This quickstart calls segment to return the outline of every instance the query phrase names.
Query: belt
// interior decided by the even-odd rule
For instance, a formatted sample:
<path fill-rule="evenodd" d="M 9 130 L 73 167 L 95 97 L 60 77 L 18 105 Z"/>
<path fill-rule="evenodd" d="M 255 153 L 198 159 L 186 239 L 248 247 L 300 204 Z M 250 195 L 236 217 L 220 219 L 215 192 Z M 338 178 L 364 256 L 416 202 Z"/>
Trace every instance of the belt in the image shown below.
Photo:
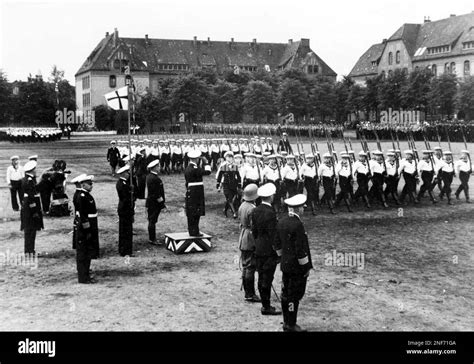
<path fill-rule="evenodd" d="M 203 184 L 203 182 L 191 182 L 193 183 L 188 183 L 188 187 L 198 186 L 202 186 Z"/>
<path fill-rule="evenodd" d="M 96 218 L 98 215 L 98 213 L 94 213 L 96 214 L 88 214 L 88 218 Z"/>

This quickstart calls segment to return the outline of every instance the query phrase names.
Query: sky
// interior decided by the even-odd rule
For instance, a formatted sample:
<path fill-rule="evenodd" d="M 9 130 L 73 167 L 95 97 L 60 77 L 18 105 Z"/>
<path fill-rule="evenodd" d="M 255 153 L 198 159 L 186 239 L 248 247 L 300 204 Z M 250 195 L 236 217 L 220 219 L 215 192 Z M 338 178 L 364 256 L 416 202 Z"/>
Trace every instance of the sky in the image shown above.
<path fill-rule="evenodd" d="M 285 43 L 290 39 L 310 38 L 310 47 L 341 77 L 348 74 L 358 59 L 371 45 L 390 37 L 403 23 L 423 23 L 424 17 L 429 16 L 432 21 L 448 17 L 452 14 L 460 15 L 474 11 L 474 2 L 470 0 L 443 1 L 435 0 L 385 0 L 331 0 L 322 2 L 314 0 L 240 0 L 228 1 L 206 0 L 154 0 L 103 0 L 89 1 L 26 0 L 22 1 L 0 0 L 0 67 L 6 74 L 9 81 L 26 80 L 29 74 L 35 75 L 39 72 L 47 79 L 54 64 L 65 71 L 65 76 L 73 85 L 75 81 L 74 75 L 107 31 L 111 33 L 117 28 L 121 37 L 144 37 L 146 33 L 151 38 L 178 39 L 192 39 L 196 36 L 201 40 L 231 40 L 249 42 L 256 38 L 258 42 L 270 42 Z"/>

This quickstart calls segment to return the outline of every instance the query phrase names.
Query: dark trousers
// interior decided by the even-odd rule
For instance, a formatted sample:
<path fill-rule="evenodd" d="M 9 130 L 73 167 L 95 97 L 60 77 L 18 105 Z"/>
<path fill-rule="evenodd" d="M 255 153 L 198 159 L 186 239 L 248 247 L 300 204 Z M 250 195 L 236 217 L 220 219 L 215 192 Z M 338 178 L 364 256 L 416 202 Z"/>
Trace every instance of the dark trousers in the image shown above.
<path fill-rule="evenodd" d="M 404 188 L 403 186 L 402 192 L 400 198 L 402 202 L 404 200 L 407 193 L 410 199 L 411 200 L 415 200 L 416 197 L 416 176 L 405 172 L 403 172 L 403 176 L 405 183 Z"/>
<path fill-rule="evenodd" d="M 52 190 L 48 187 L 45 187 L 40 193 L 41 201 L 43 212 L 49 212 L 50 203 L 51 195 Z"/>
<path fill-rule="evenodd" d="M 139 175 L 141 176 L 137 176 L 137 193 L 136 195 L 138 199 L 144 199 L 145 197 L 146 179 L 146 175 Z"/>
<path fill-rule="evenodd" d="M 121 256 L 132 255 L 133 251 L 133 216 L 127 215 L 119 215 L 119 245 L 118 243 L 119 253 Z"/>
<path fill-rule="evenodd" d="M 115 172 L 118 164 L 118 160 L 113 162 L 111 161 L 110 163 L 111 171 L 114 176 L 115 174 Z"/>
<path fill-rule="evenodd" d="M 188 232 L 190 236 L 195 236 L 199 235 L 200 232 L 199 227 L 200 215 L 187 215 Z"/>
<path fill-rule="evenodd" d="M 14 211 L 18 211 L 19 210 L 19 206 L 17 198 L 17 194 L 21 205 L 23 198 L 23 192 L 21 186 L 21 180 L 19 181 L 11 181 L 11 186 L 10 190 L 11 196 L 12 207 Z"/>
<path fill-rule="evenodd" d="M 423 183 L 420 187 L 419 193 L 418 195 L 419 197 L 423 196 L 426 191 L 430 192 L 431 193 L 434 187 L 433 180 L 434 172 L 432 171 L 422 171 L 421 176 Z"/>
<path fill-rule="evenodd" d="M 470 176 L 471 175 L 467 172 L 461 171 L 459 173 L 460 185 L 456 191 L 455 195 L 458 196 L 463 191 L 464 191 L 466 199 L 469 200 L 469 188 L 468 184 Z"/>
<path fill-rule="evenodd" d="M 231 209 L 234 214 L 237 211 L 238 207 L 236 203 L 237 197 L 237 188 L 229 188 L 226 186 L 224 186 L 224 195 L 226 199 L 225 211 L 226 209 L 226 212 L 228 208 L 232 208 Z"/>
<path fill-rule="evenodd" d="M 318 203 L 319 201 L 319 186 L 317 177 L 313 178 L 309 177 L 305 177 L 304 182 L 304 188 L 306 189 L 307 195 L 307 199 L 309 203 Z"/>
<path fill-rule="evenodd" d="M 447 172 L 441 171 L 441 176 L 443 183 L 443 187 L 441 193 L 442 197 L 445 193 L 448 198 L 449 199 L 450 199 L 452 190 L 451 189 L 451 185 L 453 180 L 454 174 L 453 172 Z"/>
<path fill-rule="evenodd" d="M 24 231 L 24 250 L 25 254 L 34 254 L 35 252 L 35 244 L 36 232 L 37 232 L 36 228 L 30 229 L 25 228 Z"/>
<path fill-rule="evenodd" d="M 352 185 L 351 184 L 352 177 L 350 176 L 347 177 L 339 175 L 339 181 L 340 191 L 336 198 L 336 202 L 337 206 L 339 204 L 341 200 L 343 200 L 347 203 L 349 199 L 351 192 Z"/>
<path fill-rule="evenodd" d="M 284 319 L 284 323 L 289 326 L 293 326 L 296 325 L 299 302 L 303 297 L 306 289 L 307 277 L 305 277 L 301 274 L 297 274 L 287 273 L 283 272 L 282 277 L 282 282 L 281 303 L 283 314 Z"/>
<path fill-rule="evenodd" d="M 397 194 L 398 190 L 398 180 L 397 176 L 393 175 L 388 175 L 386 178 L 386 187 L 384 191 L 385 196 L 388 197 L 389 194 L 393 196 L 392 197 Z"/>
<path fill-rule="evenodd" d="M 372 185 L 373 191 L 373 197 L 378 199 L 382 202 L 385 202 L 385 196 L 383 193 L 383 189 L 384 179 L 383 174 L 378 173 L 374 173 L 373 176 L 373 187 Z"/>
<path fill-rule="evenodd" d="M 260 295 L 263 308 L 269 308 L 270 304 L 272 284 L 277 264 L 277 256 L 256 256 L 256 266 L 258 274 L 258 288 Z"/>
<path fill-rule="evenodd" d="M 156 240 L 156 224 L 158 220 L 160 213 L 161 210 L 156 208 L 148 208 L 148 226 L 149 240 L 153 242 L 154 241 Z"/>
<path fill-rule="evenodd" d="M 241 250 L 242 274 L 242 282 L 245 294 L 245 298 L 249 298 L 255 296 L 255 283 L 256 261 L 256 257 L 254 251 L 249 251 Z"/>
<path fill-rule="evenodd" d="M 369 176 L 365 174 L 357 173 L 357 181 L 358 187 L 355 193 L 355 199 L 369 195 L 368 194 L 368 186 Z"/>
<path fill-rule="evenodd" d="M 90 279 L 90 274 L 89 276 L 91 261 L 91 257 L 88 247 L 83 243 L 78 243 L 76 247 L 76 261 L 78 276 L 78 283 L 87 283 Z"/>
<path fill-rule="evenodd" d="M 324 193 L 321 199 L 323 201 L 327 201 L 328 205 L 332 206 L 331 203 L 333 199 L 334 193 L 334 179 L 331 177 L 324 177 L 323 175 L 322 179 L 322 183 L 324 191 Z"/>
<path fill-rule="evenodd" d="M 286 188 L 285 189 L 288 194 L 289 199 L 290 198 L 294 196 L 298 193 L 298 181 L 296 180 L 285 179 L 284 182 Z"/>

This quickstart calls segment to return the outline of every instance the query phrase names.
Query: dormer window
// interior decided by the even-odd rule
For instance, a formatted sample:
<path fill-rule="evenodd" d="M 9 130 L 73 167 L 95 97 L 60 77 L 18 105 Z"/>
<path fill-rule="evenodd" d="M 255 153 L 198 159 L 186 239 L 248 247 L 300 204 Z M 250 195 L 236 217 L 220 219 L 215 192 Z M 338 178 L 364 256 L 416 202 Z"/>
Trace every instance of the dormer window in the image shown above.
<path fill-rule="evenodd" d="M 446 53 L 451 51 L 451 46 L 447 45 L 445 46 L 441 46 L 428 48 L 428 53 L 429 55 L 441 53 Z"/>
<path fill-rule="evenodd" d="M 464 42 L 463 45 L 463 50 L 472 49 L 474 49 L 474 41 L 469 41 L 471 42 Z"/>

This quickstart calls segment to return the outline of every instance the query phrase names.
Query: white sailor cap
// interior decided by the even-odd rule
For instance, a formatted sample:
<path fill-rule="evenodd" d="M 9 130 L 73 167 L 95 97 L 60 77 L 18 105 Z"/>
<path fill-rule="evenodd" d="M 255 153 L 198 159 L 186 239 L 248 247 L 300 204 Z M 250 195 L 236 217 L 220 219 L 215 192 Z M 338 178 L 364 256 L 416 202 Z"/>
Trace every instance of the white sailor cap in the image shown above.
<path fill-rule="evenodd" d="M 371 153 L 374 155 L 383 155 L 382 151 L 376 150 Z"/>
<path fill-rule="evenodd" d="M 31 160 L 25 164 L 23 168 L 25 172 L 31 171 L 32 170 L 36 168 L 37 164 L 37 162 L 33 160 Z"/>
<path fill-rule="evenodd" d="M 231 151 L 227 151 L 224 155 L 225 159 L 227 157 L 234 157 L 234 153 Z"/>
<path fill-rule="evenodd" d="M 286 151 L 281 151 L 280 153 L 282 157 L 286 157 L 288 154 L 288 152 Z"/>
<path fill-rule="evenodd" d="M 287 136 L 288 135 L 285 131 L 284 133 L 283 131 L 282 136 Z"/>
<path fill-rule="evenodd" d="M 29 156 L 28 159 L 31 160 L 37 160 L 38 156 L 39 155 L 31 155 L 33 156 Z"/>
<path fill-rule="evenodd" d="M 342 153 L 341 156 L 341 158 L 350 158 L 350 155 L 347 153 Z"/>
<path fill-rule="evenodd" d="M 469 154 L 470 154 L 468 150 L 461 150 L 460 153 Z"/>
<path fill-rule="evenodd" d="M 124 166 L 117 171 L 117 174 L 121 174 L 129 170 L 130 168 L 130 167 L 128 164 Z"/>
<path fill-rule="evenodd" d="M 389 152 L 388 151 L 386 155 L 388 156 L 386 157 L 394 157 L 395 155 L 395 153 L 390 151 Z"/>
<path fill-rule="evenodd" d="M 352 150 L 349 150 L 348 152 L 349 154 L 353 154 L 356 153 Z"/>
<path fill-rule="evenodd" d="M 433 148 L 435 149 L 433 150 L 437 150 L 441 151 L 443 149 L 441 147 L 437 146 Z"/>
<path fill-rule="evenodd" d="M 242 159 L 243 158 L 242 154 L 237 154 L 233 156 L 235 157 L 233 158 L 238 159 Z"/>
<path fill-rule="evenodd" d="M 289 155 L 285 155 L 286 159 L 290 160 L 291 159 L 295 159 L 296 158 L 295 155 L 287 154 Z"/>
<path fill-rule="evenodd" d="M 290 207 L 298 207 L 304 205 L 307 199 L 306 195 L 302 194 L 298 194 L 290 198 L 284 200 L 284 203 Z"/>
<path fill-rule="evenodd" d="M 367 154 L 363 151 L 361 151 L 357 154 L 360 156 L 365 156 L 366 158 Z"/>
<path fill-rule="evenodd" d="M 413 155 L 414 154 L 412 150 L 406 150 L 405 149 L 404 154 L 408 154 Z"/>
<path fill-rule="evenodd" d="M 21 159 L 20 158 L 18 155 L 13 155 L 15 156 L 11 156 L 10 159 L 11 160 Z"/>
<path fill-rule="evenodd" d="M 93 175 L 88 175 L 84 174 L 79 176 L 78 175 L 77 182 L 78 183 L 82 183 L 84 182 L 91 181 L 95 178 L 94 177 Z"/>
<path fill-rule="evenodd" d="M 330 153 L 329 152 L 325 152 L 327 153 L 324 153 L 323 158 L 331 158 L 332 157 Z"/>
<path fill-rule="evenodd" d="M 253 158 L 251 157 L 255 158 L 258 156 L 252 153 L 245 153 L 245 155 L 244 153 L 245 157 L 250 157 Z"/>
<path fill-rule="evenodd" d="M 113 140 L 109 143 L 112 144 L 116 144 L 116 142 L 117 141 Z"/>
<path fill-rule="evenodd" d="M 271 153 L 267 151 L 268 152 L 264 152 L 263 155 L 263 157 L 267 157 L 266 158 L 270 157 Z"/>
<path fill-rule="evenodd" d="M 422 154 L 430 154 L 434 152 L 430 150 L 422 150 Z"/>
<path fill-rule="evenodd" d="M 313 159 L 316 157 L 312 154 L 308 154 L 304 157 L 307 159 Z"/>
<path fill-rule="evenodd" d="M 201 152 L 198 150 L 192 150 L 188 152 L 188 157 L 192 159 L 199 158 L 201 156 Z"/>
<path fill-rule="evenodd" d="M 443 154 L 446 155 L 452 155 L 452 152 L 450 151 L 444 151 Z"/>
<path fill-rule="evenodd" d="M 147 168 L 150 169 L 159 164 L 159 160 L 157 159 L 154 160 L 147 165 Z"/>
<path fill-rule="evenodd" d="M 84 178 L 82 177 L 86 176 L 86 174 L 81 174 L 77 176 L 71 180 L 71 183 L 79 183 L 79 179 Z"/>
<path fill-rule="evenodd" d="M 272 183 L 266 183 L 266 184 L 258 188 L 258 196 L 263 197 L 269 197 L 275 194 L 276 192 L 276 188 L 274 184 Z"/>

